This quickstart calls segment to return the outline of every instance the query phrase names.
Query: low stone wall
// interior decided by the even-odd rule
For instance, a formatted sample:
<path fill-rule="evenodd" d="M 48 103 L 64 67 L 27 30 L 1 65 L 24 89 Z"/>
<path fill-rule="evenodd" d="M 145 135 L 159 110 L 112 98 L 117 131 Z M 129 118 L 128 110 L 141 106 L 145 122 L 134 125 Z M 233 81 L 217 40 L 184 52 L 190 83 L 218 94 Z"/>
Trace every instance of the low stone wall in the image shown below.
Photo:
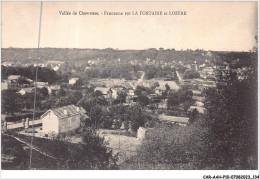
<path fill-rule="evenodd" d="M 145 139 L 150 135 L 152 134 L 152 130 L 154 129 L 150 128 L 139 127 L 138 131 L 137 132 L 137 137 L 140 141 Z"/>

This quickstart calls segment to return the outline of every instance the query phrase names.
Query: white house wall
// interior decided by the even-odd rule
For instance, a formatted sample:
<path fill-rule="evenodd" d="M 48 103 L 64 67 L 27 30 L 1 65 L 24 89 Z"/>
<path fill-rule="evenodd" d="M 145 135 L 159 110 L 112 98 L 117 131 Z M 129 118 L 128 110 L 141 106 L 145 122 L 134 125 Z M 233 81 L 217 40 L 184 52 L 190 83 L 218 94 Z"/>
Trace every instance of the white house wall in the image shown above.
<path fill-rule="evenodd" d="M 50 111 L 51 112 L 47 113 L 43 118 L 42 116 L 42 131 L 46 134 L 53 133 L 53 132 L 57 134 L 59 133 L 59 122 L 58 118 L 54 113 Z"/>

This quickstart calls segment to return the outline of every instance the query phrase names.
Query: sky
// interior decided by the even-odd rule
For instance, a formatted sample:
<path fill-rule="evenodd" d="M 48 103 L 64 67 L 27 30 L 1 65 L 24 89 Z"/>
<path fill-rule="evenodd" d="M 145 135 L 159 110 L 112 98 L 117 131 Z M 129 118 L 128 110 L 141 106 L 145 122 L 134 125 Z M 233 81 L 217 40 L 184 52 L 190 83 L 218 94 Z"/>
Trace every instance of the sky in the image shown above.
<path fill-rule="evenodd" d="M 163 48 L 168 49 L 198 49 L 222 51 L 246 51 L 251 50 L 256 43 L 255 36 L 257 33 L 257 2 L 43 2 L 40 47 L 71 48 L 93 48 L 102 49 L 106 48 L 131 49 Z M 23 48 L 37 48 L 38 44 L 38 39 L 40 12 L 40 2 L 2 2 L 2 17 L 1 21 L 2 29 L 2 48 L 14 47 Z M 156 16 L 146 15 L 101 15 L 104 11 L 112 12 L 153 11 L 160 11 L 167 12 L 168 15 Z M 81 15 L 60 15 L 59 11 L 85 11 L 98 12 L 100 15 L 87 16 Z M 186 11 L 188 15 L 169 15 L 170 11 Z"/>

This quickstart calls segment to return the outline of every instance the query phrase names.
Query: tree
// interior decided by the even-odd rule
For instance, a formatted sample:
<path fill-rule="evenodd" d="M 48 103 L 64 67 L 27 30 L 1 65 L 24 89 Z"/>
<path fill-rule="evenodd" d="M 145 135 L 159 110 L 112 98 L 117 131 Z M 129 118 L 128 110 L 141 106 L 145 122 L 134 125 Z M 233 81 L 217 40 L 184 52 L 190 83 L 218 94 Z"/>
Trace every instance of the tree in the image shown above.
<path fill-rule="evenodd" d="M 20 86 L 21 84 L 21 86 L 25 84 L 29 84 L 29 83 L 26 79 L 25 77 L 19 77 L 17 81 Z"/>
<path fill-rule="evenodd" d="M 92 127 L 96 127 L 104 126 L 103 122 L 106 120 L 107 116 L 105 105 L 106 106 L 109 104 L 103 96 L 99 96 L 97 97 L 90 93 L 90 94 L 85 95 L 83 98 L 78 101 L 77 105 L 81 106 L 82 107 L 86 110 L 88 115 L 90 119 L 87 121 L 90 121 L 86 124 L 90 124 Z"/>
<path fill-rule="evenodd" d="M 257 97 L 257 76 L 256 55 L 252 53 L 246 58 L 247 64 L 246 76 L 241 80 L 237 74 L 237 69 L 232 69 L 231 67 L 225 78 L 217 78 L 217 89 L 211 88 L 205 91 L 206 95 L 205 105 L 206 109 L 206 117 L 202 124 L 208 130 L 208 134 L 205 137 L 205 141 L 208 142 L 205 148 L 205 152 L 201 159 L 201 164 L 212 166 L 216 169 L 257 169 Z M 234 57 L 230 53 L 228 59 L 233 63 Z"/>
<path fill-rule="evenodd" d="M 101 106 L 107 106 L 108 104 L 107 100 L 102 96 L 96 97 L 91 93 L 84 96 L 84 97 L 79 100 L 77 104 L 82 107 L 88 112 L 90 112 L 91 108 L 98 105 Z"/>
<path fill-rule="evenodd" d="M 144 126 L 145 120 L 143 117 L 143 115 L 141 107 L 137 105 L 130 107 L 126 109 L 125 116 L 125 120 L 130 122 L 130 126 L 132 131 L 137 131 L 137 130 L 140 126 Z"/>
<path fill-rule="evenodd" d="M 170 89 L 170 86 L 167 84 L 165 84 L 166 91 L 167 93 Z"/>
<path fill-rule="evenodd" d="M 73 88 L 77 89 L 82 88 L 83 85 L 83 81 L 80 79 L 79 78 L 73 86 Z"/>
<path fill-rule="evenodd" d="M 60 85 L 61 89 L 63 89 L 68 88 L 68 84 L 64 82 L 65 83 L 61 83 Z M 66 80 L 66 82 L 67 82 L 67 81 Z"/>
<path fill-rule="evenodd" d="M 41 99 L 46 99 L 49 95 L 48 89 L 45 87 L 42 88 L 38 90 L 39 94 L 38 98 L 39 97 Z"/>
<path fill-rule="evenodd" d="M 55 104 L 55 107 L 68 106 L 66 105 L 76 104 L 77 102 L 77 100 L 75 99 L 76 98 L 70 95 L 66 96 L 65 96 L 58 99 Z"/>
<path fill-rule="evenodd" d="M 94 93 L 95 98 L 96 97 L 103 96 L 103 94 L 100 90 L 96 90 Z"/>
<path fill-rule="evenodd" d="M 162 96 L 165 97 L 166 97 L 170 89 L 170 86 L 167 84 L 165 84 L 165 91 L 163 91 Z"/>
<path fill-rule="evenodd" d="M 72 158 L 70 158 L 70 162 L 72 162 L 70 167 L 70 169 L 117 169 L 117 155 L 113 156 L 112 151 L 113 150 L 107 147 L 108 143 L 108 142 L 105 141 L 104 137 L 102 138 L 98 136 L 95 130 L 91 129 L 86 129 L 81 136 L 82 136 L 82 142 L 75 151 L 72 151 Z"/>
<path fill-rule="evenodd" d="M 179 92 L 178 97 L 179 95 L 179 101 L 182 102 L 187 101 L 191 101 L 193 96 L 193 92 L 191 90 L 185 89 L 181 89 Z"/>
<path fill-rule="evenodd" d="M 180 102 L 179 101 L 178 94 L 176 93 L 171 93 L 167 101 L 167 108 L 169 109 L 175 106 L 178 106 Z"/>
<path fill-rule="evenodd" d="M 20 75 L 24 77 L 30 78 L 31 79 L 35 79 L 36 67 L 30 66 L 27 67 L 6 67 L 3 69 L 4 71 L 2 75 L 6 76 L 6 77 L 13 74 L 14 75 Z M 47 82 L 50 84 L 55 82 L 60 79 L 59 78 L 58 74 L 53 70 L 49 68 L 45 67 L 39 67 L 38 70 L 38 79 L 42 81 Z M 24 81 L 28 81 L 24 78 L 18 79 L 18 81 L 22 84 L 26 82 Z"/>
<path fill-rule="evenodd" d="M 58 91 L 58 94 L 56 94 L 60 97 L 65 96 L 66 95 L 66 91 L 62 88 Z"/>
<path fill-rule="evenodd" d="M 77 91 L 74 91 L 67 96 L 71 96 L 74 97 L 76 102 L 73 104 L 76 104 L 83 96 L 81 92 L 82 91 L 75 90 Z"/>
<path fill-rule="evenodd" d="M 1 95 L 2 97 L 2 101 L 1 106 L 3 114 L 4 113 L 8 113 L 15 114 L 13 113 L 18 112 L 21 107 L 20 104 L 20 99 L 21 99 L 19 95 L 15 91 L 11 90 L 3 90 Z"/>
<path fill-rule="evenodd" d="M 139 95 L 137 98 L 137 102 L 139 102 L 141 106 L 145 107 L 146 106 L 149 104 L 150 100 L 147 96 L 143 95 Z"/>
<path fill-rule="evenodd" d="M 98 106 L 94 106 L 90 109 L 89 116 L 91 121 L 92 127 L 98 128 L 102 122 L 103 118 L 103 111 L 102 107 L 97 105 Z"/>
<path fill-rule="evenodd" d="M 55 107 L 56 99 L 57 98 L 55 98 L 51 96 L 45 100 L 43 100 L 41 101 L 42 109 L 50 109 L 54 107 Z"/>
<path fill-rule="evenodd" d="M 189 69 L 185 70 L 183 77 L 184 79 L 188 79 L 199 78 L 200 76 L 200 75 L 197 71 Z"/>
<path fill-rule="evenodd" d="M 148 66 L 145 72 L 147 74 L 145 74 L 147 79 L 153 79 L 157 72 L 158 71 L 156 67 L 150 66 Z"/>
<path fill-rule="evenodd" d="M 196 122 L 199 116 L 199 113 L 197 109 L 196 108 L 194 109 L 190 112 L 189 119 L 190 117 L 189 122 L 191 123 L 195 122 L 195 120 Z"/>
<path fill-rule="evenodd" d="M 175 106 L 180 106 L 178 105 L 183 104 L 185 111 L 188 109 L 193 102 L 192 96 L 193 98 L 193 93 L 192 91 L 185 88 L 183 88 L 175 92 L 171 92 L 169 95 L 167 103 L 168 110 L 169 109 Z"/>
<path fill-rule="evenodd" d="M 119 128 L 121 127 L 121 123 L 125 121 L 125 115 L 126 107 L 121 104 L 118 104 L 110 106 L 108 111 L 107 118 L 110 124 L 112 121 L 112 124 L 111 125 L 112 125 L 113 124 L 115 128 Z M 110 128 L 112 127 L 110 125 Z"/>
<path fill-rule="evenodd" d="M 138 85 L 134 91 L 134 94 L 138 96 L 142 94 L 142 92 L 144 89 L 140 86 Z"/>
<path fill-rule="evenodd" d="M 157 82 L 154 82 L 153 86 L 158 87 L 161 85 Z"/>
<path fill-rule="evenodd" d="M 121 91 L 116 94 L 118 94 L 117 99 L 117 100 L 121 105 L 121 103 L 125 103 L 126 101 L 127 93 L 126 93 L 122 91 Z"/>
<path fill-rule="evenodd" d="M 92 87 L 88 87 L 90 88 L 85 88 L 84 90 L 85 94 L 87 94 L 94 93 L 94 89 L 96 88 Z"/>

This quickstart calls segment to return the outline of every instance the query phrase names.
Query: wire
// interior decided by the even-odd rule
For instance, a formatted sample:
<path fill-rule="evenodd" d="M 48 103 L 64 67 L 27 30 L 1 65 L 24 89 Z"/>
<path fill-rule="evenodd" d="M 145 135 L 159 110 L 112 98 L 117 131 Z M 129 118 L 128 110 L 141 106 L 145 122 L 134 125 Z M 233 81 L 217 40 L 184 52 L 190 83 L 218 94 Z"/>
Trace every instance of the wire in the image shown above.
<path fill-rule="evenodd" d="M 34 122 L 35 118 L 36 104 L 37 88 L 38 72 L 38 64 L 40 43 L 41 26 L 42 12 L 42 7 L 43 1 L 41 1 L 40 14 L 39 30 L 38 39 L 38 47 L 37 51 L 36 66 L 36 74 L 35 81 L 34 102 L 33 116 L 32 125 L 32 134 L 31 141 L 30 154 L 30 158 L 29 169 L 31 169 L 32 165 L 32 155 L 33 145 L 34 129 Z"/>

